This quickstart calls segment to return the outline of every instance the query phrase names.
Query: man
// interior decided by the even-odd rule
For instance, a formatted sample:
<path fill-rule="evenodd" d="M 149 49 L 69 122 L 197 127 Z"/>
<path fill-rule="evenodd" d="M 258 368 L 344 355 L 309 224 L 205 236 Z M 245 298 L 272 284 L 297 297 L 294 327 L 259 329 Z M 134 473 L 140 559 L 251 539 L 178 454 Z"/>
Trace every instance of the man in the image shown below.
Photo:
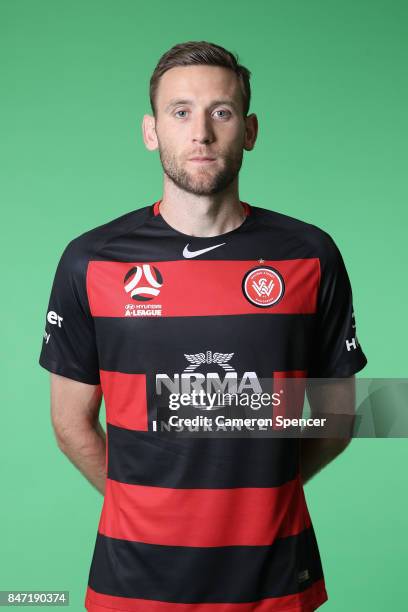
<path fill-rule="evenodd" d="M 143 134 L 146 148 L 159 151 L 164 173 L 163 198 L 74 238 L 67 246 L 58 265 L 50 298 L 40 364 L 51 372 L 52 420 L 59 447 L 104 496 L 85 604 L 89 611 L 125 610 L 158 611 L 308 611 L 317 609 L 327 598 L 319 552 L 303 492 L 303 484 L 344 449 L 349 439 L 278 437 L 163 436 L 157 426 L 162 403 L 161 390 L 193 390 L 215 379 L 225 384 L 270 378 L 272 382 L 295 377 L 338 378 L 343 380 L 309 391 L 313 412 L 324 413 L 326 405 L 352 406 L 355 374 L 367 363 L 356 336 L 350 284 L 341 255 L 329 235 L 315 226 L 239 200 L 238 177 L 244 152 L 254 149 L 258 127 L 256 114 L 248 114 L 250 99 L 249 73 L 227 49 L 205 42 L 190 42 L 174 46 L 161 58 L 150 80 L 150 96 L 153 114 L 143 116 Z M 106 408 L 106 439 L 98 417 L 103 394 Z"/>

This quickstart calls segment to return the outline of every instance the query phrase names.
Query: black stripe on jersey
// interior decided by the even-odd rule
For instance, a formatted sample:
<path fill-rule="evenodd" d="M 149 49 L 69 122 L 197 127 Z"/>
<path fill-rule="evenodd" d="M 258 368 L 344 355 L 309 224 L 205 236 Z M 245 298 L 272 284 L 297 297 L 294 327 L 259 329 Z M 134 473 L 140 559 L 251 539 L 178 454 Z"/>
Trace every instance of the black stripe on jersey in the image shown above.
<path fill-rule="evenodd" d="M 92 260 L 117 260 L 120 251 L 120 262 L 151 262 L 183 260 L 183 249 L 188 244 L 191 251 L 212 246 L 218 242 L 226 242 L 223 246 L 205 253 L 205 260 L 246 260 L 255 262 L 259 259 L 295 259 L 319 256 L 325 247 L 326 234 L 319 228 L 313 225 L 286 215 L 251 205 L 251 214 L 246 217 L 242 225 L 230 234 L 210 237 L 195 237 L 186 235 L 171 228 L 160 215 L 154 217 L 153 206 L 147 206 L 128 213 L 78 237 L 90 244 L 92 237 L 95 245 L 92 251 Z"/>
<path fill-rule="evenodd" d="M 258 377 L 272 378 L 273 371 L 292 370 L 306 370 L 312 357 L 310 353 L 312 349 L 311 337 L 315 323 L 315 317 L 311 314 L 271 314 L 223 315 L 187 317 L 118 318 L 114 317 L 95 317 L 94 321 L 98 337 L 100 362 L 100 369 L 128 373 L 164 373 L 182 372 L 189 363 L 183 354 L 203 352 L 207 350 L 234 353 L 230 364 L 241 377 L 245 370 L 256 371 Z M 288 343 L 291 338 L 290 350 L 282 350 Z M 180 319 L 182 319 L 183 333 L 180 338 Z M 226 325 L 228 326 L 228 339 L 224 338 Z M 115 337 L 119 345 L 115 346 Z"/>
<path fill-rule="evenodd" d="M 216 488 L 239 487 L 277 487 L 293 479 L 298 475 L 299 461 L 299 438 L 188 438 L 171 440 L 157 432 L 144 432 L 125 429 L 108 424 L 107 428 L 108 440 L 108 477 L 121 483 L 174 488 Z"/>
<path fill-rule="evenodd" d="M 278 539 L 268 546 L 185 547 L 181 546 L 174 547 L 114 539 L 98 533 L 89 578 L 89 587 L 102 594 L 179 603 L 214 603 L 218 602 L 240 603 L 253 601 L 269 597 L 278 597 L 300 592 L 323 577 L 321 563 L 314 531 L 311 527 L 297 535 Z M 307 578 L 299 582 L 299 575 L 307 573 Z"/>

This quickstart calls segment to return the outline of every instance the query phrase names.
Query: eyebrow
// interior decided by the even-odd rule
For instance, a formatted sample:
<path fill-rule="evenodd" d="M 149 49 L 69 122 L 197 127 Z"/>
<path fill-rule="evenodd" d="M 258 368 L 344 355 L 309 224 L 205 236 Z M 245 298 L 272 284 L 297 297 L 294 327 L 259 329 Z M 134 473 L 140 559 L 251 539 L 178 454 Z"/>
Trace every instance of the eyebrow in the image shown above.
<path fill-rule="evenodd" d="M 172 99 L 165 108 L 166 113 L 172 108 L 178 105 L 183 104 L 189 104 L 193 105 L 195 103 L 191 100 L 185 99 Z M 213 101 L 210 105 L 211 107 L 221 105 L 227 105 L 231 107 L 236 111 L 238 110 L 236 104 L 231 100 L 223 99 Z"/>

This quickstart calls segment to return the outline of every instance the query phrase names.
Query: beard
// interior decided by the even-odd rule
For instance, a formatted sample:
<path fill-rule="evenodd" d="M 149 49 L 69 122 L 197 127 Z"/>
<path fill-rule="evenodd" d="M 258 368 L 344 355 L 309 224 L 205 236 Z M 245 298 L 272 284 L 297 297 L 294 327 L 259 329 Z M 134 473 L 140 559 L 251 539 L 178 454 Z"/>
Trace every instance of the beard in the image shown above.
<path fill-rule="evenodd" d="M 202 196 L 207 196 L 221 192 L 233 182 L 240 170 L 243 158 L 243 149 L 236 152 L 232 152 L 222 157 L 217 157 L 217 163 L 219 159 L 223 159 L 224 163 L 222 168 L 207 168 L 205 165 L 197 167 L 194 172 L 189 172 L 186 165 L 182 166 L 178 159 L 159 143 L 159 154 L 164 173 L 181 189 L 192 194 Z"/>

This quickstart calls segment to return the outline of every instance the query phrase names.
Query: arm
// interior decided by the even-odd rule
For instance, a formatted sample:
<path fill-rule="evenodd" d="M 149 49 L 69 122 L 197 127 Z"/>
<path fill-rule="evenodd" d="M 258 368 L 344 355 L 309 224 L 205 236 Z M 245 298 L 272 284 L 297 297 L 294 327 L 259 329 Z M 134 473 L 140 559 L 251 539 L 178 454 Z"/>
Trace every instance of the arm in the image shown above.
<path fill-rule="evenodd" d="M 337 414 L 342 415 L 350 415 L 351 420 L 355 413 L 355 375 L 342 379 L 338 379 L 331 382 L 318 384 L 314 382 L 307 387 L 307 394 L 311 409 L 311 416 L 322 417 L 320 416 Z M 343 452 L 350 442 L 352 438 L 325 438 L 301 438 L 300 468 L 302 481 L 304 485 L 316 474 Z"/>
<path fill-rule="evenodd" d="M 106 473 L 106 444 L 105 433 L 99 421 L 99 414 L 102 397 L 101 386 L 82 383 L 66 377 L 51 373 L 51 418 L 58 446 L 61 450 L 99 492 L 104 496 Z"/>

